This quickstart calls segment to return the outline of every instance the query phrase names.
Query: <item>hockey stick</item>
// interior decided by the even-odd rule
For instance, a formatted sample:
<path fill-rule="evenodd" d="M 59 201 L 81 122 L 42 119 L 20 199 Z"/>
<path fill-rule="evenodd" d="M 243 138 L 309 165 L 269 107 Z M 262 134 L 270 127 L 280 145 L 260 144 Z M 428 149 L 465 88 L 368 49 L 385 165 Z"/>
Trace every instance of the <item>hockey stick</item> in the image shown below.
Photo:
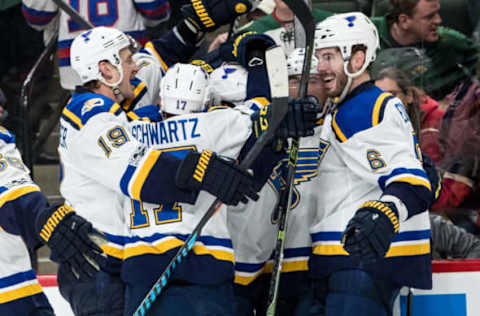
<path fill-rule="evenodd" d="M 90 29 L 96 27 L 88 21 L 83 17 L 67 3 L 62 0 L 52 0 L 55 4 L 65 12 L 78 24 L 83 28 L 86 29 Z"/>
<path fill-rule="evenodd" d="M 277 213 L 279 217 L 277 238 L 275 251 L 273 267 L 268 296 L 267 312 L 266 316 L 275 316 L 276 306 L 278 295 L 278 291 L 280 280 L 280 276 L 283 259 L 288 219 L 291 207 L 292 195 L 299 148 L 299 138 L 293 138 L 292 140 L 288 163 L 288 171 L 285 190 L 280 195 L 280 200 Z M 305 31 L 305 56 L 302 69 L 302 75 L 300 83 L 299 94 L 300 98 L 305 96 L 307 92 L 308 82 L 310 72 L 314 38 L 315 26 L 314 19 L 311 10 L 303 0 L 283 0 L 299 20 Z M 286 194 L 288 191 L 288 199 L 281 195 Z"/>
<path fill-rule="evenodd" d="M 265 145 L 271 141 L 277 128 L 286 114 L 288 109 L 288 77 L 285 56 L 281 47 L 274 47 L 267 50 L 265 54 L 268 74 L 272 99 L 272 118 L 270 122 L 267 131 L 263 133 L 250 150 L 239 166 L 247 170 L 258 156 Z M 191 234 L 185 241 L 159 278 L 139 306 L 133 315 L 136 316 L 144 316 L 150 308 L 167 283 L 177 265 L 185 258 L 199 237 L 203 228 L 210 218 L 213 216 L 220 205 L 221 201 L 217 198 L 211 205 L 199 222 Z"/>

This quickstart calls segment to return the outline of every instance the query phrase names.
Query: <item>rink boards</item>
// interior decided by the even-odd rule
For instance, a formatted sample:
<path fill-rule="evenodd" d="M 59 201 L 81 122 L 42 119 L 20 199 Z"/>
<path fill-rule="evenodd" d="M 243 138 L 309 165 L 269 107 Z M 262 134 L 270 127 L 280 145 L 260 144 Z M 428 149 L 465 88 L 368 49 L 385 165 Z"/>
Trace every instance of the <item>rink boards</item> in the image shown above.
<path fill-rule="evenodd" d="M 433 261 L 433 290 L 423 290 L 413 289 L 413 294 L 411 304 L 411 316 L 425 316 L 429 315 L 442 316 L 476 316 L 480 315 L 480 260 L 476 259 L 471 259 L 467 260 L 459 260 L 437 261 Z M 54 308 L 57 315 L 68 316 L 73 316 L 69 306 L 59 293 L 55 275 L 41 275 L 38 278 L 43 287 L 45 292 Z M 394 316 L 407 316 L 407 289 L 402 289 L 400 297 L 397 301 Z"/>

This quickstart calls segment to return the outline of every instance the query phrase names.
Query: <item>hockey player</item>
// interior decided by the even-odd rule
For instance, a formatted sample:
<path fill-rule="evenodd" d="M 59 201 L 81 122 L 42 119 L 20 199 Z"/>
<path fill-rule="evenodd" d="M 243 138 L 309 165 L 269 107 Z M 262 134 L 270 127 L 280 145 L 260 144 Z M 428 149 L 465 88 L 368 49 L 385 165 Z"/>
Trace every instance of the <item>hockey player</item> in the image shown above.
<path fill-rule="evenodd" d="M 318 71 L 323 81 L 326 94 L 332 98 L 337 98 L 336 109 L 325 118 L 321 142 L 325 144 L 321 154 L 321 163 L 318 169 L 318 176 L 314 178 L 316 201 L 314 219 L 310 226 L 313 248 L 309 269 L 314 280 L 313 291 L 317 307 L 324 312 L 320 315 L 391 315 L 393 302 L 401 286 L 412 286 L 418 288 L 432 288 L 431 273 L 428 208 L 432 201 L 431 185 L 422 166 L 417 144 L 410 121 L 400 100 L 374 86 L 366 69 L 375 58 L 379 43 L 377 30 L 370 20 L 361 13 L 351 12 L 330 17 L 317 25 L 315 36 L 315 55 L 318 60 Z"/>
<path fill-rule="evenodd" d="M 209 75 L 199 66 L 188 64 L 177 63 L 169 69 L 161 80 L 160 97 L 163 116 L 166 119 L 174 115 L 178 115 L 205 111 L 206 93 Z"/>
<path fill-rule="evenodd" d="M 146 30 L 146 26 L 154 26 L 169 18 L 169 2 L 166 0 L 120 0 L 96 1 L 94 2 L 81 0 L 77 1 L 69 2 L 74 9 L 79 12 L 81 16 L 88 17 L 89 21 L 96 26 L 109 26 L 117 28 L 132 36 L 136 40 L 143 45 L 148 41 Z M 73 40 L 80 33 L 85 30 L 73 20 L 52 1 L 48 0 L 23 0 L 22 12 L 29 24 L 37 30 L 46 30 L 58 28 L 59 37 L 58 42 L 58 62 L 61 84 L 64 89 L 73 90 L 75 86 L 80 84 L 80 79 L 70 65 L 70 47 Z M 54 25 L 58 22 L 58 26 Z"/>
<path fill-rule="evenodd" d="M 76 214 L 71 207 L 65 205 L 50 207 L 45 196 L 41 193 L 39 188 L 32 180 L 29 175 L 29 171 L 24 165 L 15 144 L 15 136 L 4 128 L 0 126 L 0 193 L 0 243 L 2 251 L 0 258 L 0 315 L 54 316 L 53 311 L 37 280 L 35 272 L 31 266 L 28 249 L 37 249 L 43 242 L 49 246 L 52 260 L 63 264 L 79 277 L 86 278 L 93 276 L 104 263 L 106 259 L 101 255 L 102 251 L 92 238 L 100 242 L 105 238 L 93 228 L 91 224 Z"/>
<path fill-rule="evenodd" d="M 276 167 L 269 179 L 268 184 L 262 188 L 259 201 L 242 206 L 234 207 L 228 214 L 229 227 L 232 233 L 236 259 L 235 268 L 235 287 L 237 315 L 242 316 L 253 315 L 254 309 L 258 315 L 265 315 L 266 311 L 272 266 L 271 256 L 274 251 L 277 231 L 278 215 L 275 211 L 281 187 L 285 186 L 285 181 L 288 172 L 287 161 L 288 157 L 286 153 L 282 164 Z M 305 228 L 311 224 L 315 197 L 310 188 L 312 184 L 311 179 L 317 175 L 317 169 L 321 157 L 320 153 L 318 136 L 321 126 L 315 127 L 315 135 L 301 138 L 298 162 L 295 179 L 294 199 L 292 203 L 292 211 L 289 219 L 277 305 L 277 315 L 307 315 L 312 305 L 313 296 L 310 290 L 308 278 L 308 260 L 311 253 L 311 240 L 309 232 Z M 290 95 L 293 98 L 298 96 L 298 86 L 302 71 L 303 62 L 305 54 L 304 49 L 295 49 L 288 57 L 287 62 L 289 79 Z M 325 97 L 323 90 L 323 81 L 318 77 L 317 60 L 313 56 L 311 67 L 311 74 L 309 78 L 308 94 L 319 98 L 319 103 L 323 104 Z"/>

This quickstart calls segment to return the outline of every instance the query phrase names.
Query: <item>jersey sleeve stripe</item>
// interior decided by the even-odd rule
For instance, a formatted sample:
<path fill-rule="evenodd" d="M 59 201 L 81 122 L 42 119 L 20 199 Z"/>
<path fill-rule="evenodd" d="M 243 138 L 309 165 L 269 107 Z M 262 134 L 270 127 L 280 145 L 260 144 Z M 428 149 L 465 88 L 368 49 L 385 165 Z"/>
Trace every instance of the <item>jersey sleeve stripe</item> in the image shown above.
<path fill-rule="evenodd" d="M 423 186 L 427 188 L 427 189 L 431 191 L 431 185 L 429 181 L 427 180 L 414 177 L 398 177 L 400 178 L 396 178 L 392 181 L 390 182 L 404 182 L 408 183 L 412 185 Z"/>
<path fill-rule="evenodd" d="M 379 187 L 383 190 L 390 184 L 394 182 L 405 182 L 413 185 L 417 185 L 426 187 L 431 192 L 431 186 L 425 171 L 418 169 L 397 168 L 392 171 L 389 175 L 382 176 L 378 179 Z"/>
<path fill-rule="evenodd" d="M 133 179 L 133 183 L 131 191 L 132 192 L 131 196 L 132 198 L 140 201 L 141 200 L 140 196 L 146 179 L 162 152 L 156 150 L 152 150 L 139 170 L 138 169 L 137 176 Z"/>
<path fill-rule="evenodd" d="M 372 116 L 372 127 L 377 125 L 382 121 L 385 108 L 385 107 L 389 100 L 393 98 L 393 95 L 390 93 L 386 93 L 387 92 L 380 94 L 380 95 L 377 99 L 374 106 Z"/>
<path fill-rule="evenodd" d="M 35 185 L 26 185 L 28 186 L 24 186 L 16 188 L 11 190 L 7 190 L 5 194 L 1 194 L 0 197 L 0 208 L 6 203 L 15 200 L 20 197 L 26 194 L 37 191 L 41 191 L 39 187 Z"/>
<path fill-rule="evenodd" d="M 145 48 L 147 48 L 151 50 L 160 62 L 164 71 L 166 71 L 168 70 L 168 66 L 167 65 L 162 58 L 158 52 L 155 48 L 152 42 L 150 41 L 145 44 Z"/>
<path fill-rule="evenodd" d="M 335 110 L 333 115 L 332 122 L 332 126 L 334 131 L 337 138 L 340 142 L 345 142 L 347 139 L 343 132 L 341 130 L 338 124 L 337 123 L 336 118 L 338 111 L 339 110 Z"/>

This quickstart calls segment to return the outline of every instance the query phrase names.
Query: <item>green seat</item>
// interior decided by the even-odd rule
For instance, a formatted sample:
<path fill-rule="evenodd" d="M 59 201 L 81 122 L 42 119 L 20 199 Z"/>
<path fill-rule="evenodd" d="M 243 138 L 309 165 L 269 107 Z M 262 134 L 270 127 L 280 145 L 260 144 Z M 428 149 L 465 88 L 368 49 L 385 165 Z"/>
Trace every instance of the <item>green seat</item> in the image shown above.
<path fill-rule="evenodd" d="M 468 11 L 466 0 L 440 0 L 441 6 L 439 13 L 443 20 L 442 25 L 456 30 L 461 32 L 468 36 L 472 34 L 475 25 L 472 21 Z M 378 0 L 374 2 L 374 6 L 372 9 L 372 15 L 377 16 L 381 16 L 387 14 L 390 7 L 389 0 Z"/>
<path fill-rule="evenodd" d="M 362 8 L 360 2 L 356 0 L 333 0 L 335 1 L 329 0 L 313 0 L 312 3 L 313 7 L 324 10 L 336 13 L 342 13 L 356 11 L 361 11 Z M 301 0 L 296 0 L 299 1 Z"/>

